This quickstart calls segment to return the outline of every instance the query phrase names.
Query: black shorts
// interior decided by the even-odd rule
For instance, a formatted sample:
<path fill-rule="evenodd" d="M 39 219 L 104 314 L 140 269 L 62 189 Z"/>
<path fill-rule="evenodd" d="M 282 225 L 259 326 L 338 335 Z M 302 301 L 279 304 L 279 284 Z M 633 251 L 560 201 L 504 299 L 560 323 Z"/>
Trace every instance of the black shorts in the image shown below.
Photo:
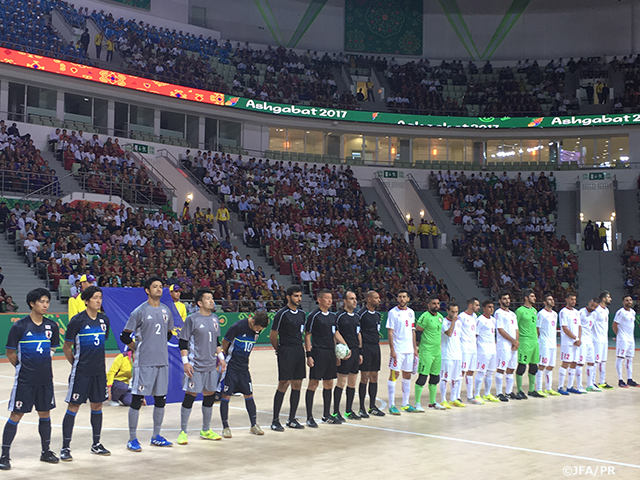
<path fill-rule="evenodd" d="M 221 390 L 224 395 L 228 395 L 230 396 L 236 393 L 240 393 L 248 396 L 252 395 L 252 382 L 250 374 L 248 370 L 242 371 L 227 370 L 224 375 L 224 377 L 221 381 Z"/>
<path fill-rule="evenodd" d="M 75 404 L 84 404 L 88 400 L 92 403 L 102 403 L 108 399 L 108 389 L 106 383 L 106 374 L 92 376 L 79 374 L 74 374 L 70 379 L 68 392 L 64 402 Z"/>
<path fill-rule="evenodd" d="M 310 370 L 309 378 L 316 380 L 331 380 L 337 378 L 337 368 L 335 352 L 333 349 L 312 348 L 312 357 L 314 361 L 314 365 Z"/>
<path fill-rule="evenodd" d="M 356 347 L 351 349 L 351 356 L 347 359 L 342 359 L 339 366 L 337 368 L 337 373 L 345 375 L 348 374 L 357 374 L 360 370 L 360 365 L 359 361 L 360 349 Z"/>
<path fill-rule="evenodd" d="M 279 381 L 301 380 L 306 377 L 306 360 L 305 351 L 302 345 L 281 345 L 278 349 L 278 369 Z"/>
<path fill-rule="evenodd" d="M 42 412 L 50 411 L 56 407 L 53 384 L 45 385 L 26 385 L 16 382 L 12 391 L 8 409 L 12 412 L 21 413 L 29 413 L 35 405 L 35 411 Z"/>
<path fill-rule="evenodd" d="M 360 371 L 370 372 L 371 371 L 380 371 L 381 365 L 381 353 L 379 344 L 370 344 L 364 343 L 362 351 L 363 358 L 363 362 L 360 366 Z"/>

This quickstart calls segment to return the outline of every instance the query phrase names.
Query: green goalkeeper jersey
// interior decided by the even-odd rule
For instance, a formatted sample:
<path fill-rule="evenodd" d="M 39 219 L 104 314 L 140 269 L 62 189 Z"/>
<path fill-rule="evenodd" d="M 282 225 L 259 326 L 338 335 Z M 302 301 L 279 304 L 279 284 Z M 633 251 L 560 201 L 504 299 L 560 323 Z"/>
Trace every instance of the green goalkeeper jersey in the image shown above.
<path fill-rule="evenodd" d="M 537 317 L 537 312 L 535 308 L 531 307 L 520 306 L 515 312 L 517 320 L 520 338 L 520 343 L 527 342 L 537 342 L 537 331 L 536 327 Z"/>
<path fill-rule="evenodd" d="M 439 312 L 434 315 L 427 311 L 422 314 L 418 319 L 415 326 L 423 329 L 419 346 L 419 353 L 421 357 L 423 354 L 430 355 L 441 355 L 441 336 L 443 320 L 443 316 Z"/>

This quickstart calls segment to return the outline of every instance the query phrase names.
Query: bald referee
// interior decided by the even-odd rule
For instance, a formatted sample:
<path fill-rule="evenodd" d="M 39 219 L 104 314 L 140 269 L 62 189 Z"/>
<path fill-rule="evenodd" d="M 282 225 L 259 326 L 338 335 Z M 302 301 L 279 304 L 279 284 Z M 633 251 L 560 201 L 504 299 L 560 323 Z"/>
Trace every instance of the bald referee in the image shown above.
<path fill-rule="evenodd" d="M 379 342 L 380 338 L 381 318 L 381 314 L 377 309 L 380 304 L 380 296 L 377 291 L 370 290 L 365 297 L 365 307 L 359 311 L 360 321 L 360 331 L 362 338 L 362 353 L 363 361 L 360 367 L 360 377 L 359 392 L 360 410 L 359 415 L 363 418 L 367 418 L 371 415 L 378 416 L 385 416 L 385 413 L 376 407 L 376 401 L 378 385 L 378 375 L 381 365 L 381 354 Z M 365 399 L 367 392 L 367 385 L 370 399 L 368 413 L 365 404 Z"/>
<path fill-rule="evenodd" d="M 302 381 L 306 376 L 305 357 L 305 350 L 303 346 L 303 338 L 306 316 L 305 312 L 300 307 L 302 300 L 302 290 L 300 286 L 295 285 L 288 288 L 286 292 L 287 305 L 278 311 L 274 318 L 269 338 L 277 356 L 279 383 L 274 397 L 273 418 L 271 430 L 280 432 L 284 431 L 279 419 L 279 415 L 286 391 L 291 384 L 290 411 L 286 426 L 293 429 L 301 429 L 305 428 L 296 420 L 296 413 L 300 397 Z"/>

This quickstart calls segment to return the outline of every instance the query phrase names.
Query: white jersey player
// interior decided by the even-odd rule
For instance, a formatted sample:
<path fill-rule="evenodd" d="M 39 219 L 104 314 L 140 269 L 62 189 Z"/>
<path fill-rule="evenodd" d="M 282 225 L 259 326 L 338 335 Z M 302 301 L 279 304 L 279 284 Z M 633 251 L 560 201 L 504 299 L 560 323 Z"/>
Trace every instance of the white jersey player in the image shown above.
<path fill-rule="evenodd" d="M 446 396 L 447 382 L 451 381 L 450 405 L 458 407 L 465 407 L 465 404 L 458 399 L 461 385 L 461 367 L 462 355 L 460 335 L 460 326 L 458 320 L 458 305 L 454 303 L 450 303 L 447 308 L 447 317 L 443 320 L 441 347 L 441 357 L 442 361 L 441 366 L 440 382 L 441 400 L 442 403 L 446 402 Z"/>
<path fill-rule="evenodd" d="M 555 365 L 557 349 L 556 331 L 558 323 L 558 315 L 553 309 L 555 302 L 552 294 L 545 294 L 543 298 L 544 308 L 538 312 L 537 319 L 537 326 L 539 345 L 540 358 L 539 363 L 539 369 L 536 375 L 536 392 L 539 395 L 531 395 L 533 396 L 561 395 L 552 389 L 552 385 L 553 369 Z M 546 388 L 543 392 L 543 380 L 545 380 Z"/>
<path fill-rule="evenodd" d="M 595 360 L 599 377 L 598 386 L 602 389 L 612 389 L 613 387 L 606 383 L 606 365 L 608 350 L 608 339 L 609 311 L 608 306 L 611 302 L 611 297 L 609 291 L 604 291 L 598 296 L 599 304 L 595 310 L 595 314 L 593 330 L 593 337 Z"/>
<path fill-rule="evenodd" d="M 460 327 L 462 357 L 461 370 L 463 379 L 465 379 L 467 391 L 467 403 L 476 404 L 480 404 L 485 403 L 474 398 L 473 378 L 474 370 L 477 361 L 476 354 L 477 356 L 476 335 L 477 319 L 476 315 L 480 308 L 480 302 L 476 297 L 472 297 L 467 302 L 467 309 L 458 315 L 458 320 Z"/>
<path fill-rule="evenodd" d="M 573 388 L 573 383 L 575 375 L 577 363 L 577 357 L 581 342 L 582 331 L 580 315 L 579 311 L 575 307 L 577 298 L 575 294 L 571 293 L 566 296 L 566 306 L 559 313 L 559 321 L 561 329 L 561 366 L 559 370 L 558 392 L 564 395 L 571 393 L 578 394 L 583 393 L 579 389 Z M 569 388 L 565 389 L 564 385 L 566 377 Z"/>
<path fill-rule="evenodd" d="M 595 357 L 593 341 L 593 327 L 595 316 L 595 310 L 598 305 L 598 299 L 594 298 L 589 300 L 587 307 L 583 307 L 579 312 L 582 330 L 581 343 L 578 355 L 576 371 L 577 389 L 582 390 L 582 368 L 586 363 L 586 392 L 600 392 L 601 390 L 595 383 Z"/>
<path fill-rule="evenodd" d="M 496 318 L 497 340 L 497 353 L 496 386 L 497 397 L 500 401 L 507 402 L 509 398 L 518 400 L 521 398 L 513 393 L 514 373 L 517 363 L 519 340 L 519 330 L 515 313 L 509 309 L 510 305 L 510 297 L 509 293 L 503 292 L 499 297 L 500 308 L 495 311 L 494 316 Z M 503 380 L 506 372 L 506 389 L 503 394 Z"/>
<path fill-rule="evenodd" d="M 481 399 L 492 402 L 500 402 L 500 400 L 491 394 L 491 390 L 493 379 L 493 375 L 496 369 L 496 320 L 493 315 L 494 311 L 494 306 L 493 302 L 489 300 L 485 300 L 482 305 L 483 311 L 482 315 L 478 317 L 477 326 L 477 363 L 475 383 L 476 399 L 481 401 Z M 481 390 L 484 379 L 484 395 L 481 397 Z"/>
<path fill-rule="evenodd" d="M 633 360 L 635 351 L 634 329 L 635 325 L 636 313 L 633 307 L 633 299 L 630 294 L 623 297 L 623 307 L 618 310 L 614 318 L 612 327 L 616 337 L 616 369 L 619 380 L 618 386 L 623 388 L 640 386 L 632 379 Z M 627 382 L 625 383 L 622 376 L 623 365 L 623 361 L 626 361 L 627 373 Z"/>

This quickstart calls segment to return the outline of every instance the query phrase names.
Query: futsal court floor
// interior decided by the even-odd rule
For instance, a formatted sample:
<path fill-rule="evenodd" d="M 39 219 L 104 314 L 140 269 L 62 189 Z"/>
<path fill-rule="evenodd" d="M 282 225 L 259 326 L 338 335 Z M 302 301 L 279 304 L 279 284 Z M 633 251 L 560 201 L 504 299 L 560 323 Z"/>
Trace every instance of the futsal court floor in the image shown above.
<path fill-rule="evenodd" d="M 640 411 L 640 388 L 616 389 L 599 393 L 495 403 L 443 411 L 431 411 L 348 422 L 342 425 L 320 425 L 318 429 L 288 430 L 282 433 L 269 431 L 274 390 L 277 383 L 276 358 L 272 349 L 256 348 L 251 356 L 251 369 L 259 423 L 266 432 L 262 437 L 251 435 L 242 397 L 232 397 L 229 420 L 234 438 L 214 442 L 198 439 L 201 419 L 200 402 L 194 405 L 189 426 L 189 445 L 174 444 L 179 431 L 180 403 L 167 405 L 162 434 L 174 443 L 171 449 L 149 446 L 152 423 L 152 407 L 142 407 L 138 435 L 143 448 L 141 453 L 127 452 L 127 407 L 114 407 L 105 402 L 102 443 L 113 453 L 109 458 L 90 454 L 91 435 L 89 405 L 82 406 L 77 416 L 72 445 L 73 462 L 52 465 L 39 462 L 40 444 L 35 413 L 27 414 L 20 423 L 11 453 L 12 471 L 0 472 L 0 477 L 16 479 L 45 477 L 49 480 L 87 478 L 98 479 L 231 478 L 370 479 L 544 479 L 582 477 L 640 479 L 639 429 Z M 52 413 L 52 450 L 58 453 L 61 446 L 61 423 L 66 409 L 64 401 L 70 365 L 60 356 L 53 363 L 57 407 Z M 0 364 L 0 425 L 4 426 L 8 414 L 6 409 L 13 382 L 14 368 L 6 361 Z M 382 367 L 378 396 L 386 408 L 388 368 Z M 614 351 L 609 349 L 607 381 L 617 386 Z M 213 413 L 212 428 L 220 434 L 222 430 L 217 403 Z M 316 393 L 314 411 L 317 419 L 321 418 L 322 400 L 319 389 Z M 306 416 L 304 402 L 305 380 L 297 417 L 302 422 Z M 282 424 L 287 418 L 289 397 L 287 393 L 281 414 Z M 383 358 L 388 358 L 388 346 L 382 345 Z M 396 397 L 400 400 L 401 384 L 398 380 Z M 640 381 L 640 361 L 635 366 Z M 554 369 L 554 386 L 559 374 Z M 529 383 L 525 376 L 525 391 Z"/>

